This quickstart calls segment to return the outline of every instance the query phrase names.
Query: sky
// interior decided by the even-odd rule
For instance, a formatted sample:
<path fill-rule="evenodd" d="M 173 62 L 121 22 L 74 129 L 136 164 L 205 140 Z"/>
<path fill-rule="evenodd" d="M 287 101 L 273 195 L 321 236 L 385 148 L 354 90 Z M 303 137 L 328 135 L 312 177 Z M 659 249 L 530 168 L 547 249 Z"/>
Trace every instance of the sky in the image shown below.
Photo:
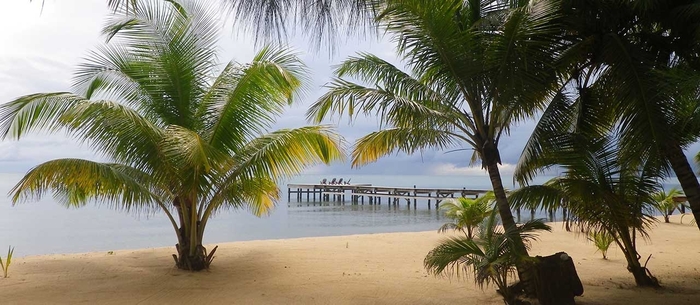
<path fill-rule="evenodd" d="M 22 95 L 44 92 L 69 91 L 73 70 L 88 53 L 103 42 L 100 32 L 106 18 L 111 13 L 106 6 L 107 0 L 75 0 L 69 1 L 47 0 L 42 8 L 41 1 L 13 0 L 3 2 L 0 11 L 0 103 L 8 102 Z M 301 54 L 302 59 L 310 69 L 312 78 L 308 91 L 302 99 L 288 109 L 278 121 L 275 128 L 287 128 L 308 125 L 305 116 L 306 110 L 324 91 L 323 85 L 332 79 L 332 66 L 358 52 L 369 52 L 399 65 L 392 43 L 387 38 L 373 37 L 338 39 L 339 45 L 333 53 L 315 48 L 302 36 L 289 38 L 289 45 Z M 349 162 L 320 165 L 306 170 L 307 174 L 349 175 L 356 174 L 445 175 L 486 175 L 478 166 L 468 166 L 472 150 L 459 150 L 455 152 L 426 151 L 412 155 L 399 154 L 388 156 L 373 164 L 357 169 L 352 169 Z M 57 158 L 72 157 L 100 160 L 99 156 L 77 141 L 58 134 L 34 134 L 18 141 L 8 140 L 0 142 L 0 172 L 23 172 L 42 162 Z M 247 63 L 261 46 L 242 31 L 238 31 L 230 22 L 224 22 L 229 16 L 221 15 L 222 22 L 219 59 L 222 65 L 231 60 Z M 534 126 L 533 120 L 514 127 L 510 135 L 502 139 L 500 147 L 503 163 L 502 170 L 504 175 L 511 173 L 524 145 Z M 360 119 L 350 126 L 347 120 L 337 118 L 324 123 L 336 125 L 340 134 L 350 143 L 362 136 L 379 128 L 378 119 L 372 117 Z M 689 151 L 694 152 L 700 150 L 700 145 L 693 145 Z"/>

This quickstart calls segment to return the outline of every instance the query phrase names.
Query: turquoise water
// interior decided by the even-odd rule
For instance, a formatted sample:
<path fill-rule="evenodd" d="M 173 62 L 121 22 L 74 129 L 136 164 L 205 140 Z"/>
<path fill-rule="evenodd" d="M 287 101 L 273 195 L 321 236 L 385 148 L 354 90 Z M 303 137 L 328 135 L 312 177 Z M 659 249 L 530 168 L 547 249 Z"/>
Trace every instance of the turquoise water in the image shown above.
<path fill-rule="evenodd" d="M 61 253 L 72 253 L 171 246 L 177 242 L 172 227 L 166 217 L 160 214 L 146 215 L 134 215 L 112 210 L 107 207 L 90 206 L 68 209 L 54 202 L 50 195 L 39 202 L 24 203 L 13 206 L 6 195 L 22 174 L 0 174 L 0 251 L 9 245 L 15 246 L 15 256 Z M 305 202 L 297 203 L 294 195 L 291 202 L 287 202 L 287 183 L 316 183 L 323 178 L 334 178 L 329 176 L 304 175 L 281 183 L 282 199 L 270 215 L 259 218 L 251 215 L 246 211 L 233 211 L 221 213 L 209 222 L 205 236 L 205 243 L 215 243 L 235 241 L 358 234 L 436 230 L 445 221 L 434 209 L 428 210 L 426 200 L 419 200 L 416 209 L 407 207 L 404 200 L 399 206 L 379 205 L 360 205 Z M 434 187 L 451 188 L 490 189 L 490 182 L 486 176 L 357 176 L 342 177 L 352 179 L 352 183 L 368 183 L 385 186 L 430 188 Z M 506 187 L 513 188 L 508 177 L 503 177 Z M 522 217 L 529 217 L 529 213 L 524 212 Z"/>

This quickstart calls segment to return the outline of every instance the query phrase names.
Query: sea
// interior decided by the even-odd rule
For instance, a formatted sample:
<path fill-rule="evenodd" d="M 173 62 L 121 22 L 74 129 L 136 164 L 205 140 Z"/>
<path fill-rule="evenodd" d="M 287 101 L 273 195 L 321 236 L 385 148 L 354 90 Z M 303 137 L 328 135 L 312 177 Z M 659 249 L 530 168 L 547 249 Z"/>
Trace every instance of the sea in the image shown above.
<path fill-rule="evenodd" d="M 416 208 L 408 207 L 403 200 L 396 206 L 386 204 L 386 197 L 381 205 L 351 204 L 347 195 L 345 203 L 313 201 L 306 201 L 306 194 L 299 203 L 294 194 L 288 202 L 287 183 L 319 183 L 322 179 L 343 178 L 352 182 L 382 186 L 430 188 L 491 189 L 490 181 L 487 176 L 369 175 L 348 175 L 335 177 L 328 175 L 301 175 L 279 183 L 281 198 L 270 215 L 255 217 L 245 210 L 222 211 L 209 221 L 205 234 L 204 244 L 212 244 L 239 241 L 397 232 L 407 232 L 436 230 L 447 220 L 435 208 L 429 209 L 426 200 L 418 200 Z M 30 202 L 13 205 L 8 193 L 24 174 L 0 173 L 0 257 L 4 257 L 5 249 L 10 246 L 15 248 L 15 257 L 61 253 L 78 253 L 174 246 L 177 241 L 173 229 L 166 216 L 160 213 L 148 214 L 132 214 L 112 209 L 108 206 L 89 205 L 79 208 L 67 208 L 55 202 L 49 193 L 38 202 Z M 503 179 L 505 187 L 513 190 L 512 178 L 505 175 Z M 666 188 L 677 186 L 674 180 L 664 184 Z M 540 183 L 552 177 L 538 177 L 535 183 Z M 545 213 L 538 212 L 535 218 L 546 218 Z M 523 217 L 529 218 L 529 212 L 524 212 Z"/>

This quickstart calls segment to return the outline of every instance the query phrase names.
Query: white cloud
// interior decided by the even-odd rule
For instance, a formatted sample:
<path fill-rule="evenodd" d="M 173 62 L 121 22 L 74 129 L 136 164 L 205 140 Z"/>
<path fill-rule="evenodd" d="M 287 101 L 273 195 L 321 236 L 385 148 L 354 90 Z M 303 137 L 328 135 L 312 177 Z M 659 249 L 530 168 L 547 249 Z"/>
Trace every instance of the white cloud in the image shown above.
<path fill-rule="evenodd" d="M 435 175 L 448 175 L 471 176 L 488 176 L 487 172 L 479 166 L 467 166 L 461 167 L 455 164 L 451 163 L 438 163 L 433 166 L 431 170 L 430 174 Z M 511 176 L 515 168 L 514 164 L 503 163 L 503 164 L 498 166 L 500 171 L 501 175 L 506 176 Z"/>

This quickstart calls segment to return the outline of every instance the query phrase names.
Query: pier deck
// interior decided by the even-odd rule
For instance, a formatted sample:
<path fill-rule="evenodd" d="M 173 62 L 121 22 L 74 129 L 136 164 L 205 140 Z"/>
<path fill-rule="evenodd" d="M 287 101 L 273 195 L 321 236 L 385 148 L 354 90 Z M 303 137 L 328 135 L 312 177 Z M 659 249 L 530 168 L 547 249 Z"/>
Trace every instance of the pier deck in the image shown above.
<path fill-rule="evenodd" d="M 489 190 L 448 188 L 430 188 L 379 186 L 361 183 L 355 184 L 302 184 L 294 183 L 288 185 L 288 201 L 291 202 L 292 194 L 296 194 L 296 200 L 299 202 L 303 200 L 303 195 L 306 194 L 306 201 L 315 200 L 317 195 L 319 200 L 324 201 L 345 201 L 345 196 L 348 195 L 352 203 L 364 203 L 365 197 L 367 197 L 369 204 L 381 204 L 382 198 L 387 198 L 389 203 L 397 204 L 401 199 L 405 199 L 410 207 L 411 199 L 415 209 L 418 199 L 426 199 L 428 204 L 428 208 L 431 208 L 431 201 L 435 199 L 435 206 L 437 207 L 440 201 L 447 198 L 464 197 L 470 197 L 475 198 Z"/>

